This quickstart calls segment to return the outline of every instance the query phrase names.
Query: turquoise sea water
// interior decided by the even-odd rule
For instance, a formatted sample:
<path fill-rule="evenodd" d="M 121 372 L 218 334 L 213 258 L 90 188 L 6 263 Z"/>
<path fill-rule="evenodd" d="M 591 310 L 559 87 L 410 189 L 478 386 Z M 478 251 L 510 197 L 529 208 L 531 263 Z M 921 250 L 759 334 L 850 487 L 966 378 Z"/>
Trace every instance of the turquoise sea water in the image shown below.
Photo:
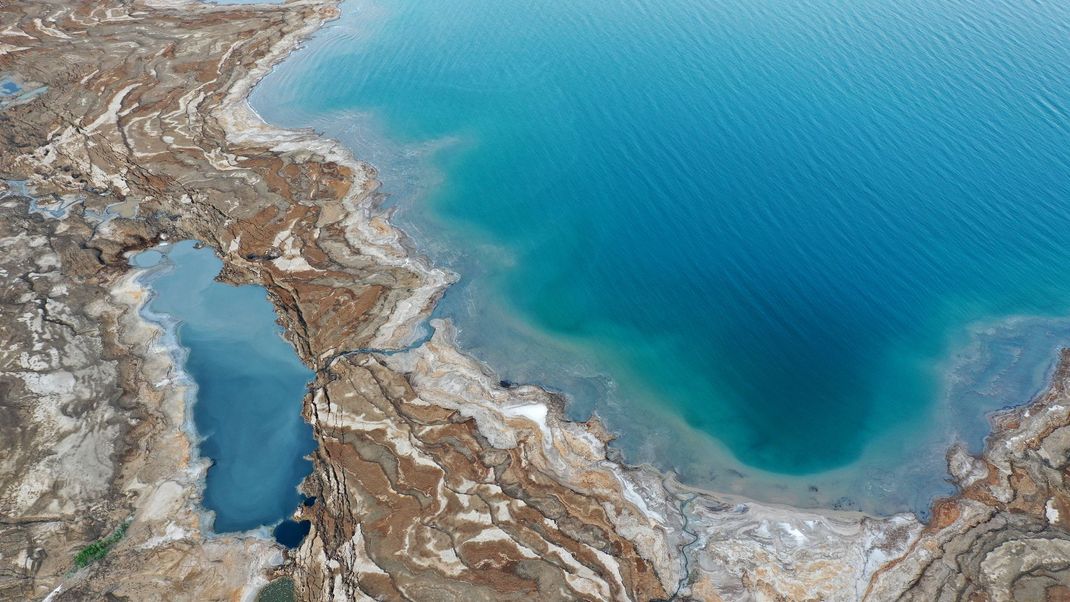
<path fill-rule="evenodd" d="M 232 286 L 213 281 L 223 264 L 209 248 L 197 249 L 191 240 L 140 253 L 131 263 L 140 267 L 156 266 L 146 280 L 154 294 L 147 307 L 150 318 L 177 325 L 177 343 L 185 353 L 183 368 L 197 388 L 192 413 L 201 455 L 213 462 L 207 473 L 203 505 L 214 513 L 214 532 L 243 531 L 274 524 L 290 516 L 303 500 L 296 487 L 311 471 L 311 463 L 303 457 L 315 450 L 311 429 L 301 416 L 302 401 L 313 374 L 299 361 L 293 348 L 282 339 L 275 313 L 262 286 Z"/>
<path fill-rule="evenodd" d="M 1064 317 L 1070 310 L 1070 4 L 1003 0 L 668 0 L 580 0 L 576 2 L 349 0 L 343 16 L 277 69 L 254 93 L 253 104 L 271 123 L 319 129 L 344 141 L 381 170 L 385 190 L 417 247 L 463 275 L 438 311 L 461 325 L 461 342 L 510 380 L 538 382 L 569 394 L 577 418 L 596 412 L 617 432 L 626 458 L 678 469 L 690 482 L 775 500 L 889 511 L 924 507 L 930 496 L 947 491 L 942 451 L 957 438 L 977 449 L 986 430 L 985 411 L 1025 401 L 1041 387 L 1057 346 L 1070 341 Z"/>

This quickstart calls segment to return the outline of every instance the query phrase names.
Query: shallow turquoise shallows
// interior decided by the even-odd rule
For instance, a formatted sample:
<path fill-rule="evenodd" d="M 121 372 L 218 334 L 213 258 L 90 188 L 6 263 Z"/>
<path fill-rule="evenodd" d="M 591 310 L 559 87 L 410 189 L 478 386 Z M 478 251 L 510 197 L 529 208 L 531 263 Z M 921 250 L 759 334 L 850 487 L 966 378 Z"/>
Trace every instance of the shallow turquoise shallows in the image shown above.
<path fill-rule="evenodd" d="M 1057 346 L 1070 341 L 1063 321 L 1048 321 L 1070 310 L 1070 2 L 996 0 L 579 0 L 571 2 L 350 0 L 343 17 L 276 70 L 254 93 L 254 105 L 270 122 L 315 128 L 345 141 L 381 169 L 385 189 L 417 246 L 464 276 L 439 310 L 462 326 L 461 342 L 511 380 L 538 382 L 567 392 L 575 416 L 598 412 L 620 436 L 626 458 L 676 468 L 691 482 L 777 500 L 884 511 L 923 507 L 932 495 L 947 491 L 942 451 L 958 437 L 976 450 L 986 429 L 984 412 L 1026 400 L 1041 387 Z"/>
<path fill-rule="evenodd" d="M 203 505 L 216 514 L 213 527 L 216 532 L 242 531 L 273 524 L 290 516 L 303 500 L 296 487 L 311 471 L 311 463 L 304 457 L 315 449 L 310 426 L 301 417 L 302 400 L 313 374 L 299 361 L 293 348 L 282 339 L 275 313 L 262 286 L 231 286 L 213 281 L 223 264 L 209 248 L 197 249 L 191 240 L 138 254 L 131 263 L 141 267 L 155 266 L 146 280 L 154 294 L 147 308 L 149 318 L 177 325 L 177 341 L 185 355 L 184 368 L 196 387 L 193 420 L 200 440 L 199 453 L 213 463 L 206 476 Z"/>

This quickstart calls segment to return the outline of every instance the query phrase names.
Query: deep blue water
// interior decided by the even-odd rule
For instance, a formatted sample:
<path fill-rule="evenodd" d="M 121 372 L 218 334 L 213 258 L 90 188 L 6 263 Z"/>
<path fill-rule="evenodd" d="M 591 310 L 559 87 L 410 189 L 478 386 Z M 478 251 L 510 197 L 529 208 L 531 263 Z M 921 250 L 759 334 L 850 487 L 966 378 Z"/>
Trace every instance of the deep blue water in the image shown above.
<path fill-rule="evenodd" d="M 308 534 L 311 528 L 311 521 L 307 520 L 297 521 L 287 519 L 278 524 L 273 530 L 273 534 L 276 540 L 281 544 L 291 549 L 298 547 L 303 540 Z"/>
<path fill-rule="evenodd" d="M 296 487 L 311 471 L 311 463 L 303 457 L 315 450 L 311 429 L 301 416 L 302 401 L 313 375 L 298 359 L 292 347 L 282 339 L 274 310 L 262 287 L 248 285 L 236 287 L 213 281 L 223 265 L 210 248 L 197 249 L 191 240 L 141 253 L 132 263 L 144 267 L 160 264 L 146 280 L 154 294 L 147 308 L 151 315 L 177 325 L 177 341 L 185 353 L 184 369 L 197 388 L 192 417 L 200 441 L 199 454 L 213 462 L 207 473 L 203 505 L 215 515 L 213 529 L 217 532 L 243 531 L 274 524 L 290 516 L 304 499 Z"/>
<path fill-rule="evenodd" d="M 462 342 L 511 380 L 533 380 L 569 393 L 576 417 L 596 411 L 618 432 L 627 458 L 677 468 L 688 480 L 768 498 L 889 510 L 923 506 L 929 496 L 945 490 L 942 452 L 955 437 L 979 447 L 988 410 L 1026 401 L 1042 384 L 1056 347 L 1069 341 L 1065 323 L 1045 321 L 1070 311 L 1070 3 L 999 0 L 581 0 L 565 3 L 476 0 L 349 0 L 344 16 L 278 69 L 254 94 L 254 106 L 271 122 L 322 129 L 376 164 L 415 244 L 465 277 L 439 310 L 462 326 Z M 979 388 L 989 378 L 999 379 L 998 396 Z"/>

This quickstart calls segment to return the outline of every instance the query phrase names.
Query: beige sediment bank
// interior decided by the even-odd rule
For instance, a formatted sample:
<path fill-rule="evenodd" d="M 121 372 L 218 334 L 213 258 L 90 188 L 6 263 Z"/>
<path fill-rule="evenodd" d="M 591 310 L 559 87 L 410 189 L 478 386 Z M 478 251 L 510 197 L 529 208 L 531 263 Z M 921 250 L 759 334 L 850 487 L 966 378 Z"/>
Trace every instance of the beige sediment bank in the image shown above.
<path fill-rule="evenodd" d="M 0 201 L 0 278 L 3 282 L 0 444 L 0 599 L 249 599 L 272 577 L 291 575 L 299 598 L 312 600 L 749 599 L 823 600 L 1052 599 L 1070 595 L 1068 460 L 1070 445 L 1070 360 L 1064 359 L 1047 394 L 1001 418 L 982 458 L 948 455 L 962 493 L 935 506 L 931 525 L 907 516 L 883 518 L 777 507 L 687 488 L 649 468 L 623 466 L 607 458 L 607 434 L 598 424 L 565 421 L 557 398 L 534 386 L 501 387 L 492 372 L 455 348 L 448 323 L 437 323 L 431 341 L 392 355 L 347 352 L 402 347 L 454 277 L 408 251 L 403 236 L 377 209 L 376 173 L 335 142 L 265 125 L 245 103 L 249 90 L 278 61 L 338 11 L 331 0 L 228 8 L 197 3 L 28 0 L 0 5 L 0 72 L 48 87 L 41 95 L 0 111 L 0 177 L 24 181 L 39 203 L 75 201 L 63 218 L 29 212 L 29 200 L 10 187 Z M 225 261 L 224 280 L 262 284 L 270 291 L 291 344 L 318 376 L 303 407 L 319 445 L 305 489 L 318 503 L 299 512 L 313 523 L 310 536 L 292 553 L 254 535 L 206 536 L 199 521 L 198 502 L 203 466 L 191 464 L 183 392 L 154 329 L 137 314 L 145 293 L 132 278 L 124 255 L 162 239 L 197 238 L 216 248 Z M 72 571 L 76 551 L 129 520 L 128 534 L 104 559 Z M 118 202 L 126 215 L 100 224 L 93 212 Z"/>

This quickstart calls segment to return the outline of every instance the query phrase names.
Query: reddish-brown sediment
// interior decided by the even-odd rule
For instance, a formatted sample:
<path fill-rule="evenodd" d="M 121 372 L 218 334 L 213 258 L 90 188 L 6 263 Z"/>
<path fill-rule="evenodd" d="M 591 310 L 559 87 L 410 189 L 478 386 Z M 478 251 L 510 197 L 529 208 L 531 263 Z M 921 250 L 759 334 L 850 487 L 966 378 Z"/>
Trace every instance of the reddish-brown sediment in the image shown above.
<path fill-rule="evenodd" d="M 244 102 L 250 87 L 301 40 L 338 12 L 331 0 L 232 8 L 170 1 L 77 3 L 30 0 L 0 5 L 0 71 L 41 92 L 0 108 L 0 177 L 24 181 L 41 204 L 81 199 L 58 219 L 28 212 L 29 200 L 10 184 L 0 203 L 3 362 L 0 366 L 0 467 L 0 598 L 238 599 L 251 596 L 270 576 L 291 575 L 300 598 L 313 600 L 652 599 L 1056 599 L 1067 591 L 1070 550 L 1067 456 L 1070 443 L 1069 360 L 1065 358 L 1046 395 L 1002 419 L 981 460 L 954 450 L 948 460 L 963 493 L 937 504 L 927 527 L 908 516 L 877 519 L 856 514 L 780 508 L 688 489 L 651 469 L 626 467 L 607 459 L 606 434 L 598 425 L 564 421 L 558 399 L 536 387 L 502 387 L 488 370 L 454 348 L 447 323 L 437 323 L 435 338 L 408 351 L 388 355 L 348 351 L 404 347 L 452 277 L 406 251 L 401 236 L 376 209 L 376 174 L 338 145 L 307 132 L 280 131 L 263 124 Z M 146 294 L 131 277 L 124 254 L 165 239 L 196 238 L 216 248 L 225 261 L 224 280 L 262 284 L 271 292 L 289 341 L 318 376 L 303 407 L 319 445 L 305 489 L 318 503 L 299 512 L 313 523 L 309 538 L 292 554 L 249 534 L 206 538 L 197 509 L 204 467 L 190 462 L 183 389 L 172 382 L 170 359 L 136 311 Z M 70 571 L 76 550 L 130 519 L 128 535 L 105 559 L 79 571 Z M 108 206 L 124 216 L 100 224 L 92 212 Z"/>

